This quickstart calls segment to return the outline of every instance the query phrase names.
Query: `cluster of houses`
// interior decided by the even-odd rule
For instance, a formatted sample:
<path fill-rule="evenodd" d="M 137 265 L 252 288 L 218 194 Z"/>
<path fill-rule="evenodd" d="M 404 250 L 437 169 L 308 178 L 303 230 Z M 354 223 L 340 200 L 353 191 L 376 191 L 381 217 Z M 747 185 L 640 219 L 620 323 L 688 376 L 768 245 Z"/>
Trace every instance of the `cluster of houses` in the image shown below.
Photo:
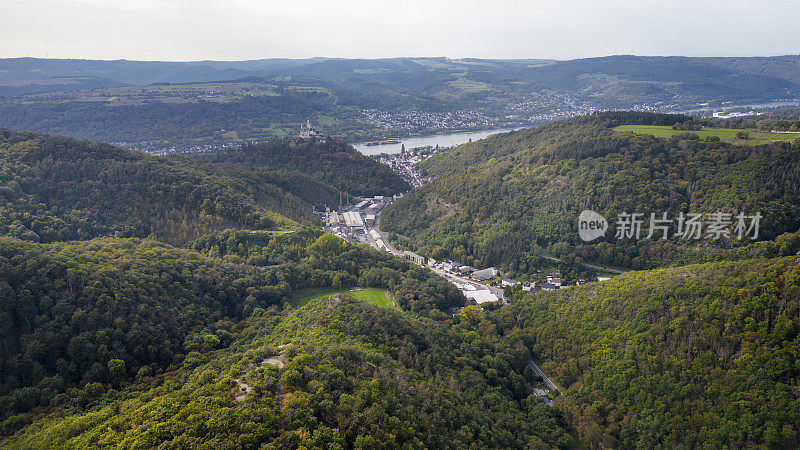
<path fill-rule="evenodd" d="M 424 147 L 418 147 L 406 152 L 404 147 L 400 153 L 383 155 L 378 158 L 378 162 L 387 166 L 402 178 L 408 182 L 414 187 L 420 187 L 430 180 L 430 178 L 423 178 L 416 168 L 416 164 L 433 155 L 438 148 L 434 149 L 429 146 Z"/>
<path fill-rule="evenodd" d="M 399 128 L 418 133 L 430 134 L 442 130 L 453 132 L 475 129 L 481 129 L 494 128 L 498 126 L 498 117 L 487 115 L 483 110 L 462 110 L 454 112 L 405 111 L 401 112 L 372 109 L 366 109 L 362 111 L 367 123 L 376 127 L 386 129 Z"/>
<path fill-rule="evenodd" d="M 540 282 L 531 282 L 527 281 L 522 283 L 522 290 L 525 292 L 552 291 L 569 288 L 571 285 L 562 282 L 562 279 L 557 275 L 546 276 L 546 279 Z M 575 285 L 583 285 L 588 281 L 580 279 L 575 282 Z"/>
<path fill-rule="evenodd" d="M 553 291 L 586 284 L 588 281 L 584 279 L 580 279 L 571 284 L 563 282 L 559 274 L 555 273 L 546 277 L 540 281 L 528 281 L 520 282 L 512 279 L 504 278 L 491 285 L 503 288 L 511 286 L 521 285 L 522 291 L 528 293 L 535 293 L 541 291 Z M 499 275 L 499 271 L 496 267 L 491 267 L 484 269 L 476 269 L 470 266 L 447 260 L 438 262 L 431 258 L 427 263 L 431 268 L 438 269 L 446 273 L 480 282 L 484 282 L 493 279 Z M 605 281 L 609 279 L 608 277 L 598 277 L 598 281 Z"/>
<path fill-rule="evenodd" d="M 498 275 L 499 271 L 495 268 L 491 268 L 480 270 L 448 260 L 440 261 L 430 258 L 427 262 L 428 266 L 446 277 L 461 290 L 465 297 L 473 300 L 478 304 L 500 301 L 500 297 L 483 286 L 476 283 L 471 283 L 470 279 L 476 281 L 484 281 Z"/>
<path fill-rule="evenodd" d="M 579 279 L 574 282 L 574 284 L 570 284 L 564 283 L 558 274 L 554 274 L 546 277 L 546 278 L 539 282 L 534 282 L 526 281 L 521 283 L 523 292 L 533 293 L 541 291 L 554 291 L 568 288 L 572 286 L 580 286 L 586 284 L 588 281 L 584 279 Z M 599 276 L 597 278 L 600 282 L 609 280 L 611 277 Z M 514 284 L 518 284 L 515 281 Z"/>
<path fill-rule="evenodd" d="M 397 254 L 407 260 L 420 266 L 427 266 L 446 278 L 460 289 L 464 295 L 478 304 L 501 301 L 501 292 L 498 288 L 520 285 L 524 292 L 531 293 L 542 291 L 553 291 L 573 286 L 563 282 L 558 273 L 548 276 L 540 281 L 529 281 L 521 282 L 506 278 L 498 278 L 500 271 L 494 267 L 479 269 L 450 260 L 438 261 L 432 258 L 427 258 L 410 251 L 397 252 L 390 247 L 378 231 L 373 227 L 381 210 L 397 198 L 377 196 L 372 198 L 359 199 L 357 205 L 341 207 L 338 211 L 328 208 L 323 212 L 317 212 L 329 232 L 350 241 L 367 244 L 379 250 Z M 584 285 L 587 280 L 579 279 L 573 285 Z M 608 278 L 598 277 L 599 282 Z M 484 284 L 488 282 L 492 284 L 489 288 Z"/>

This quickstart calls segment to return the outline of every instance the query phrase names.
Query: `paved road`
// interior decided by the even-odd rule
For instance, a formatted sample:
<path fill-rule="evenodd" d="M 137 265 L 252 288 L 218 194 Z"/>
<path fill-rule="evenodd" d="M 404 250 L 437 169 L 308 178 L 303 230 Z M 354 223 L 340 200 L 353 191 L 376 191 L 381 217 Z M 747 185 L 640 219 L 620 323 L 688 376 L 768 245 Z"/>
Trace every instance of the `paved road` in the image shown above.
<path fill-rule="evenodd" d="M 605 267 L 587 263 L 576 263 L 579 265 L 589 268 L 597 270 L 611 273 L 622 274 L 627 272 L 630 270 L 614 269 L 616 268 Z M 540 256 L 546 259 L 557 262 L 563 262 L 563 260 L 549 255 L 544 254 L 540 254 Z"/>
<path fill-rule="evenodd" d="M 376 217 L 373 228 L 382 238 L 387 247 L 394 255 L 400 256 L 400 252 L 394 248 L 392 244 L 388 241 L 387 237 L 389 233 L 387 232 L 382 232 L 379 228 L 380 219 L 381 215 L 381 210 L 376 215 Z"/>
<path fill-rule="evenodd" d="M 548 387 L 553 390 L 560 393 L 560 390 L 555 384 L 544 372 L 532 359 L 528 359 L 528 363 L 532 368 L 536 374 L 540 376 Z M 553 407 L 553 404 L 551 400 L 545 396 L 540 396 L 545 402 L 548 406 Z M 521 323 L 520 316 L 516 314 L 517 327 L 521 329 Z"/>
<path fill-rule="evenodd" d="M 534 372 L 538 375 L 543 379 L 545 384 L 550 388 L 556 391 L 561 392 L 560 390 L 554 383 L 541 369 L 533 360 L 528 360 L 529 365 L 533 368 Z"/>

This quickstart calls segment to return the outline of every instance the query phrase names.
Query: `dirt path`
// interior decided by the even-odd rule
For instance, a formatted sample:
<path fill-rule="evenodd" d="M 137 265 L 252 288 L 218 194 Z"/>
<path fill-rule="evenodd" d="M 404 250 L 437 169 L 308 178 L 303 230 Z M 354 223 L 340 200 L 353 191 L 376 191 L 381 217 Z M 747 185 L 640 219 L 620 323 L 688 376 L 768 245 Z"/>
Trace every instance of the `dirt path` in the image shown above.
<path fill-rule="evenodd" d="M 593 264 L 585 263 L 576 263 L 579 265 L 584 267 L 593 269 L 604 272 L 619 274 L 623 274 L 631 270 L 626 270 L 620 269 L 601 266 Z M 546 259 L 557 262 L 563 262 L 563 260 L 546 254 L 541 254 L 540 256 Z"/>
<path fill-rule="evenodd" d="M 282 409 L 283 397 L 281 381 L 282 375 L 282 368 L 286 365 L 285 351 L 289 344 L 279 345 L 278 347 L 281 351 L 279 355 L 264 359 L 258 366 L 272 365 L 278 368 L 278 379 L 276 385 L 276 390 L 275 394 L 277 401 L 277 408 L 280 415 Z M 235 399 L 238 401 L 243 402 L 248 394 L 252 392 L 253 388 L 245 379 L 245 373 L 243 373 L 235 378 L 230 378 L 236 383 L 238 387 L 235 394 Z"/>

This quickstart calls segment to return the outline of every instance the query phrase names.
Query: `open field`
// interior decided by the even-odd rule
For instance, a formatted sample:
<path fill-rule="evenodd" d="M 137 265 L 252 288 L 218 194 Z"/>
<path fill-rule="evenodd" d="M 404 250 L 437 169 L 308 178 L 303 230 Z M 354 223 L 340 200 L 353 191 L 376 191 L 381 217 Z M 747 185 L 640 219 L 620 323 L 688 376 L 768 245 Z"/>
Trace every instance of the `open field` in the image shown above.
<path fill-rule="evenodd" d="M 272 84 L 252 82 L 219 82 L 217 83 L 159 84 L 144 86 L 134 86 L 88 89 L 30 94 L 19 98 L 20 101 L 52 103 L 106 101 L 121 104 L 143 104 L 147 102 L 180 103 L 197 103 L 202 100 L 221 103 L 238 101 L 246 96 L 279 96 L 275 91 L 276 86 Z"/>
<path fill-rule="evenodd" d="M 295 307 L 301 307 L 313 300 L 327 297 L 336 294 L 345 294 L 351 297 L 373 305 L 389 309 L 396 309 L 392 301 L 391 301 L 389 293 L 385 290 L 373 288 L 355 288 L 359 290 L 326 288 L 316 288 L 314 289 L 306 289 L 294 295 L 290 300 L 290 304 Z"/>
<path fill-rule="evenodd" d="M 760 132 L 755 129 L 708 128 L 704 128 L 699 131 L 675 130 L 668 126 L 632 125 L 622 125 L 614 128 L 615 131 L 624 132 L 633 132 L 639 134 L 647 134 L 659 137 L 667 138 L 679 133 L 693 133 L 703 138 L 710 136 L 717 136 L 721 140 L 746 144 L 750 143 L 754 144 L 761 143 L 765 141 L 779 141 L 777 140 L 791 141 L 800 138 L 799 134 Z M 749 132 L 749 139 L 737 139 L 736 134 L 743 131 Z"/>

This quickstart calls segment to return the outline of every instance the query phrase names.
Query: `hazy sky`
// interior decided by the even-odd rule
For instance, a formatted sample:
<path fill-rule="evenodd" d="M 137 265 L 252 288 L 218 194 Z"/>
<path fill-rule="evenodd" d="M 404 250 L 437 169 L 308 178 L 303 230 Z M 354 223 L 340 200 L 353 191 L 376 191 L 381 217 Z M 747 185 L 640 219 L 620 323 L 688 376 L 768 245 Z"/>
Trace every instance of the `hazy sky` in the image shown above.
<path fill-rule="evenodd" d="M 233 60 L 278 57 L 348 57 L 431 56 L 503 58 L 544 58 L 563 59 L 614 54 L 664 55 L 771 55 L 800 53 L 800 23 L 797 0 L 481 0 L 335 0 L 0 0 L 0 57 L 29 56 L 71 58 L 173 60 Z"/>

